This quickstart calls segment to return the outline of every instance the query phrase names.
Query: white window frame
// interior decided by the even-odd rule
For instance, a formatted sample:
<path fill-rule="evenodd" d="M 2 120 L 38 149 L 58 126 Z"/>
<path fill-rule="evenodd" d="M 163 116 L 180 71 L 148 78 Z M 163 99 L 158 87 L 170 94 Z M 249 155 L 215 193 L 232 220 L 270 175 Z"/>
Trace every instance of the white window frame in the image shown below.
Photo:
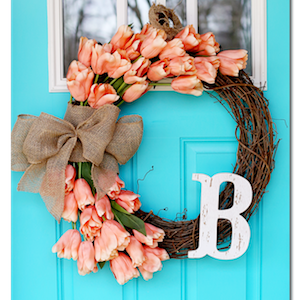
<path fill-rule="evenodd" d="M 49 92 L 69 92 L 66 83 L 66 79 L 63 74 L 63 17 L 62 0 L 47 0 L 48 16 L 48 57 L 49 79 Z M 252 56 L 252 75 L 251 77 L 255 85 L 261 88 L 267 89 L 267 48 L 266 25 L 266 0 L 251 0 L 252 30 L 252 53 L 248 54 Z M 197 0 L 186 0 L 187 10 L 187 24 L 192 24 L 197 31 L 198 25 L 197 13 L 198 14 Z M 117 0 L 117 25 L 118 27 L 123 24 L 128 24 L 127 19 L 127 0 Z M 172 90 L 171 87 L 165 86 L 157 86 L 154 91 L 167 91 Z M 156 4 L 161 4 L 165 5 L 166 0 L 156 0 Z"/>

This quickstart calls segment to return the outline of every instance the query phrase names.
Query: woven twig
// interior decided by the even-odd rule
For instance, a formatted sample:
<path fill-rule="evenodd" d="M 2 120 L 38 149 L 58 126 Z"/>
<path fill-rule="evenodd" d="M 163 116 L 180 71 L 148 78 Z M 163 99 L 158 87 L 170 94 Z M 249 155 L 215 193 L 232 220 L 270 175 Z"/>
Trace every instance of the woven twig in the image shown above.
<path fill-rule="evenodd" d="M 233 169 L 233 173 L 240 175 L 247 179 L 251 184 L 253 191 L 253 199 L 251 205 L 242 215 L 248 221 L 255 211 L 266 190 L 267 185 L 270 180 L 271 173 L 274 168 L 274 158 L 276 147 L 273 127 L 273 123 L 271 117 L 268 107 L 268 102 L 265 98 L 263 93 L 259 88 L 255 87 L 247 74 L 241 70 L 239 77 L 231 77 L 218 74 L 215 85 L 205 84 L 205 88 L 210 90 L 209 94 L 217 99 L 223 106 L 225 101 L 230 109 L 228 111 L 237 123 L 235 134 L 238 142 L 237 156 L 237 160 Z M 147 213 L 140 210 L 136 213 L 143 219 L 147 217 L 147 222 L 164 230 L 166 234 L 164 241 L 159 243 L 159 247 L 166 249 L 172 259 L 186 258 L 188 250 L 193 250 L 198 247 L 199 237 L 199 220 L 200 216 L 193 220 L 181 221 L 175 221 L 164 219 L 152 213 Z M 228 241 L 231 235 L 231 225 L 229 221 L 225 220 L 219 220 L 218 225 L 218 241 L 219 249 L 225 249 L 229 247 Z M 228 183 L 220 195 L 220 209 L 231 208 L 233 201 L 233 185 Z"/>

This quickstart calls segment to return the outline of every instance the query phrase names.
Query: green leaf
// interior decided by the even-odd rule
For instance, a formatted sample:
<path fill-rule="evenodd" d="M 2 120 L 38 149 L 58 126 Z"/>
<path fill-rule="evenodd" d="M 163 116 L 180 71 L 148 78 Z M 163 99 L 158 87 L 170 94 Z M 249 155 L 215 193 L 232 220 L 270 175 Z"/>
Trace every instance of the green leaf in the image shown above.
<path fill-rule="evenodd" d="M 115 209 L 113 209 L 113 212 L 114 214 L 121 222 L 125 226 L 129 228 L 134 229 L 140 232 L 146 236 L 147 235 L 146 233 L 145 224 L 142 220 L 135 216 L 131 214 L 126 214 Z"/>
<path fill-rule="evenodd" d="M 107 261 L 102 261 L 104 262 L 98 262 L 98 263 L 100 267 L 101 270 L 104 266 L 106 262 Z"/>
<path fill-rule="evenodd" d="M 115 213 L 115 211 L 112 207 L 111 209 L 112 211 L 116 220 L 117 220 L 117 223 L 118 221 L 125 230 L 126 230 L 125 226 L 124 226 L 119 218 Z"/>
<path fill-rule="evenodd" d="M 96 191 L 94 186 L 93 181 L 91 177 L 91 170 L 92 164 L 89 162 L 83 162 L 82 165 L 82 178 L 84 178 L 88 183 L 91 187 L 93 194 L 95 194 L 95 190 Z"/>
<path fill-rule="evenodd" d="M 130 213 L 114 201 L 111 201 L 111 207 L 112 207 L 120 212 L 131 215 Z"/>

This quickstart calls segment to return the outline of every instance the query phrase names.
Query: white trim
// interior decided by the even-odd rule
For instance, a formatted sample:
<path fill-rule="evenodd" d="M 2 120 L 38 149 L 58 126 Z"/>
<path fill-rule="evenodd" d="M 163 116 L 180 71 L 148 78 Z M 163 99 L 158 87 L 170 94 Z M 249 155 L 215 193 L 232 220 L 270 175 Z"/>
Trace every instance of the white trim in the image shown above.
<path fill-rule="evenodd" d="M 63 29 L 62 0 L 47 0 L 48 16 L 48 55 L 49 77 L 49 92 L 69 92 L 66 85 L 66 78 L 63 77 Z M 267 88 L 267 45 L 266 22 L 266 0 L 252 0 L 251 8 L 252 22 L 251 27 L 252 25 L 252 74 L 251 78 L 256 86 Z M 198 20 L 197 16 L 198 12 L 197 4 L 197 0 L 186 0 L 187 10 L 187 24 L 193 24 L 196 30 L 198 27 Z M 127 0 L 117 0 L 117 25 L 127 24 Z M 171 87 L 163 86 L 155 87 L 155 91 L 168 91 L 172 90 Z M 156 3 L 165 5 L 166 1 L 164 0 L 157 0 Z"/>

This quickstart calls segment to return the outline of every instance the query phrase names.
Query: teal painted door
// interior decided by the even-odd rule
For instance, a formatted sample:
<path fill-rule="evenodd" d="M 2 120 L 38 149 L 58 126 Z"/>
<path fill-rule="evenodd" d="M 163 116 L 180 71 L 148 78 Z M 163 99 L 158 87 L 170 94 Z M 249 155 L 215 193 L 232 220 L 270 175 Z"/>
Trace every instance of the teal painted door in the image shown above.
<path fill-rule="evenodd" d="M 82 277 L 78 274 L 76 262 L 58 259 L 50 250 L 61 234 L 71 227 L 66 221 L 59 225 L 48 212 L 39 195 L 15 191 L 23 173 L 12 172 L 12 299 L 17 300 L 73 300 L 94 298 L 99 299 L 128 299 L 219 300 L 289 300 L 289 131 L 289 1 L 268 1 L 267 11 L 268 79 L 268 90 L 265 94 L 270 101 L 270 111 L 276 125 L 277 138 L 281 139 L 276 157 L 276 166 L 258 211 L 250 220 L 251 236 L 249 248 L 245 255 L 233 261 L 222 261 L 207 257 L 196 260 L 170 260 L 164 262 L 162 271 L 155 273 L 153 279 L 147 282 L 141 278 L 132 280 L 123 286 L 118 286 L 107 264 L 102 271 Z M 151 210 L 163 217 L 173 219 L 187 207 L 187 218 L 195 218 L 199 212 L 200 184 L 191 180 L 192 173 L 204 173 L 211 176 L 220 172 L 231 172 L 235 161 L 237 143 L 234 137 L 235 123 L 223 107 L 207 95 L 198 98 L 170 92 L 149 92 L 136 102 L 122 106 L 122 115 L 141 114 L 144 120 L 144 136 L 138 152 L 121 170 L 121 177 L 126 183 L 126 187 L 137 192 L 137 180 L 143 178 L 147 171 L 155 167 L 139 185 L 143 211 Z M 67 93 L 48 93 L 47 21 L 47 0 L 12 0 L 12 127 L 19 113 L 39 115 L 42 111 L 62 118 L 69 98 Z"/>

